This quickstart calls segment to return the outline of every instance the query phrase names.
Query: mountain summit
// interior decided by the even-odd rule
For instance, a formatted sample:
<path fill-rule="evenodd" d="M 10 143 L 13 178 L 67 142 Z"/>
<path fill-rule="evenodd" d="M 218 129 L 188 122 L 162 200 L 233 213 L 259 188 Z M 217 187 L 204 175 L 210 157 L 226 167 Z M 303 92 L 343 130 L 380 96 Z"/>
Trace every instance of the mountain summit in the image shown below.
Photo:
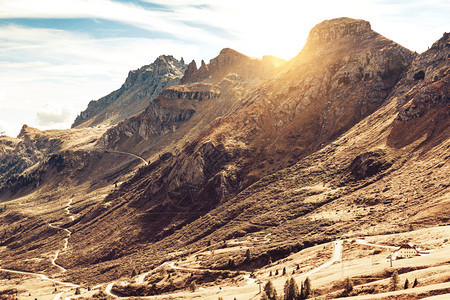
<path fill-rule="evenodd" d="M 183 60 L 179 61 L 172 56 L 168 55 L 161 55 L 151 64 L 129 72 L 128 76 L 121 88 L 96 101 L 91 101 L 86 110 L 80 113 L 75 120 L 72 127 L 93 127 L 99 125 L 111 125 L 116 124 L 143 111 L 150 102 L 165 88 L 179 83 L 180 78 L 182 77 L 187 66 L 185 65 Z"/>
<path fill-rule="evenodd" d="M 191 294 L 197 297 L 216 295 L 217 287 L 205 285 L 204 279 L 239 291 L 242 282 L 251 272 L 261 279 L 283 284 L 277 274 L 283 263 L 298 279 L 335 250 L 327 267 L 339 269 L 334 263 L 345 248 L 345 257 L 367 270 L 364 255 L 380 258 L 376 273 L 352 267 L 346 270 L 381 281 L 360 282 L 354 293 L 362 292 L 360 288 L 383 289 L 388 275 L 385 258 L 389 251 L 378 254 L 353 241 L 362 236 L 381 239 L 383 244 L 390 243 L 386 234 L 397 233 L 401 242 L 417 233 L 432 238 L 428 228 L 449 223 L 450 125 L 450 37 L 447 33 L 422 54 L 414 53 L 372 30 L 368 21 L 347 18 L 323 21 L 311 30 L 306 45 L 296 57 L 280 65 L 276 58 L 253 59 L 227 47 L 208 63 L 186 65 L 170 56 L 161 56 L 152 64 L 131 72 L 121 89 L 91 104 L 78 118 L 77 129 L 41 131 L 25 126 L 17 139 L 0 136 L 0 200 L 9 202 L 0 213 L 0 253 L 1 267 L 57 275 L 59 280 L 97 284 L 117 280 L 116 296 L 148 296 L 185 289 L 193 282 L 206 287 Z M 315 272 L 318 296 L 331 299 L 341 296 L 342 284 L 327 276 L 335 271 Z M 401 272 L 428 272 L 422 263 L 413 268 L 405 261 Z M 442 255 L 436 267 L 448 265 L 448 256 Z M 356 247 L 364 247 L 354 257 L 349 256 Z M 445 276 L 431 283 L 442 283 Z M 241 271 L 249 271 L 243 279 Z M 450 251 L 443 246 L 438 251 Z"/>

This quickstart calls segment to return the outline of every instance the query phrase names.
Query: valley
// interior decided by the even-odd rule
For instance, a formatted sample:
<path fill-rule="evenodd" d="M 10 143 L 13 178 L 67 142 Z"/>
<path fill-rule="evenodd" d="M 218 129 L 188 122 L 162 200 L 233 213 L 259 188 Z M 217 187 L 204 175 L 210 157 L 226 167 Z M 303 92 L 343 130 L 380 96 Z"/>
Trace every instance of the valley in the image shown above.
<path fill-rule="evenodd" d="M 185 62 L 168 55 L 161 55 L 151 64 L 130 72 L 121 88 L 90 104 L 76 119 L 71 129 L 43 131 L 24 125 L 17 138 L 0 137 L 0 299 L 105 299 L 137 297 L 147 299 L 265 299 L 261 290 L 270 280 L 278 295 L 284 294 L 285 281 L 292 277 L 300 287 L 308 277 L 312 287 L 309 298 L 332 299 L 344 296 L 351 299 L 417 299 L 450 294 L 449 246 L 450 226 L 450 34 L 446 33 L 424 53 L 415 53 L 373 31 L 369 22 L 349 18 L 322 21 L 311 30 L 306 45 L 298 55 L 287 62 L 269 55 L 257 60 L 227 47 L 208 63 Z M 416 244 L 423 250 L 411 258 L 390 260 L 392 253 L 408 243 Z M 398 282 L 392 286 L 391 280 L 396 269 Z"/>

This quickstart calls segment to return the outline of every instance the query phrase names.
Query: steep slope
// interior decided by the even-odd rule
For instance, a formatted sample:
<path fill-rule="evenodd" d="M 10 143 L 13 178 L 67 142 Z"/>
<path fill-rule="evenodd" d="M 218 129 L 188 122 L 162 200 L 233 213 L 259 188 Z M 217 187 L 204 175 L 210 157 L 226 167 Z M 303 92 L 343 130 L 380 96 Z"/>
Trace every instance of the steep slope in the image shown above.
<path fill-rule="evenodd" d="M 319 208 L 329 203 L 339 203 L 341 198 L 364 187 L 373 175 L 400 168 L 403 155 L 408 156 L 410 148 L 391 156 L 391 148 L 377 151 L 376 147 L 389 131 L 398 112 L 396 95 L 402 94 L 420 82 L 408 80 L 414 55 L 408 50 L 372 31 L 366 21 L 343 18 L 321 23 L 313 29 L 304 50 L 275 74 L 254 86 L 240 101 L 236 102 L 228 115 L 215 121 L 199 138 L 189 144 L 175 157 L 165 156 L 140 171 L 135 177 L 105 199 L 109 209 L 98 207 L 90 211 L 78 226 L 79 235 L 73 235 L 79 243 L 76 250 L 84 253 L 79 261 L 71 261 L 73 267 L 95 263 L 94 256 L 109 266 L 110 248 L 114 247 L 114 260 L 143 246 L 150 252 L 168 251 L 189 245 L 195 247 L 210 238 L 217 240 L 272 228 L 282 242 L 288 243 L 287 230 L 310 233 L 310 240 L 319 240 L 342 231 L 350 232 L 347 226 L 356 224 L 344 219 L 337 225 L 327 217 L 328 212 L 321 214 Z M 120 232 L 108 225 L 113 221 L 126 220 L 127 227 Z M 252 184 L 265 175 L 298 161 L 299 163 Z M 431 60 L 419 55 L 416 61 L 423 59 L 429 68 L 437 68 Z M 139 256 L 136 251 L 134 257 L 151 264 L 156 258 Z M 88 251 L 83 249 L 94 240 L 102 241 Z M 318 217 L 310 219 L 302 217 L 314 210 Z M 93 229 L 99 226 L 105 229 L 100 235 Z M 365 202 L 357 211 L 368 211 Z M 81 236 L 91 236 L 90 240 L 83 242 Z M 289 224 L 289 220 L 296 220 L 291 227 L 284 227 Z M 443 148 L 436 148 L 437 154 Z"/>
<path fill-rule="evenodd" d="M 251 266 L 256 267 L 268 262 L 268 253 L 279 256 L 312 243 L 346 237 L 408 231 L 411 225 L 417 228 L 449 222 L 450 187 L 448 181 L 450 170 L 450 107 L 449 88 L 450 84 L 449 35 L 445 34 L 430 50 L 418 56 L 381 107 L 324 148 L 300 160 L 297 164 L 265 177 L 245 189 L 236 196 L 210 210 L 189 184 L 181 182 L 177 189 L 158 190 L 166 195 L 160 203 L 152 199 L 159 197 L 157 184 L 164 179 L 152 179 L 156 172 L 161 172 L 159 178 L 170 178 L 174 162 L 167 164 L 162 160 L 143 170 L 134 179 L 122 186 L 119 193 L 111 195 L 105 200 L 116 209 L 79 226 L 78 242 L 84 234 L 96 235 L 89 224 L 102 224 L 113 237 L 123 243 L 115 253 L 116 265 L 125 253 L 132 253 L 126 260 L 140 261 L 140 266 L 148 265 L 157 261 L 167 253 L 181 249 L 195 249 L 208 244 L 242 236 L 255 242 L 252 251 L 253 260 Z M 107 224 L 113 220 L 118 220 L 125 216 L 128 226 L 123 233 L 115 232 Z M 102 236 L 104 245 L 94 249 L 97 256 L 110 244 L 107 233 Z M 210 144 L 203 147 L 201 154 L 218 151 Z M 212 262 L 214 268 L 227 268 L 226 261 Z M 426 71 L 427 76 L 417 79 L 417 69 Z M 420 113 L 408 114 L 411 105 L 415 105 Z M 214 161 L 205 161 L 204 165 L 214 168 Z M 270 236 L 270 245 L 260 238 Z M 93 211 L 87 216 L 88 220 L 98 213 Z M 117 195 L 125 195 L 127 200 L 119 199 Z M 185 182 L 192 182 L 197 178 L 187 178 Z M 407 139 L 398 138 L 401 131 Z M 220 186 L 224 182 L 215 182 L 215 186 Z M 141 256 L 142 248 L 147 255 Z M 84 252 L 86 261 L 89 255 Z M 139 234 L 132 238 L 135 231 Z M 410 105 L 404 105 L 406 99 Z"/>
<path fill-rule="evenodd" d="M 174 86 L 164 89 L 158 97 L 148 105 L 144 112 L 123 122 L 107 131 L 97 143 L 98 147 L 105 149 L 125 150 L 143 154 L 148 157 L 163 152 L 177 152 L 187 143 L 193 140 L 215 119 L 224 115 L 229 112 L 234 102 L 241 97 L 250 87 L 273 71 L 283 60 L 266 56 L 261 59 L 255 59 L 251 58 L 231 49 L 226 48 L 221 51 L 217 57 L 212 59 L 208 65 L 204 64 L 202 68 L 196 70 L 194 61 L 189 65 L 181 82 L 186 84 Z"/>
<path fill-rule="evenodd" d="M 303 159 L 293 166 L 266 177 L 251 186 L 236 197 L 184 228 L 168 239 L 170 243 L 178 239 L 189 243 L 212 233 L 205 224 L 214 224 L 214 233 L 205 239 L 219 240 L 226 236 L 234 236 L 237 230 L 249 232 L 262 229 L 262 234 L 272 233 L 274 243 L 288 239 L 288 243 L 294 244 L 300 240 L 312 239 L 316 236 L 328 237 L 369 235 L 389 232 L 408 231 L 411 225 L 415 228 L 436 224 L 447 224 L 450 220 L 450 186 L 448 181 L 450 168 L 450 35 L 447 33 L 427 51 L 417 57 L 384 106 L 360 122 L 331 144 L 319 151 Z M 426 76 L 416 76 L 423 70 Z M 187 232 L 196 233 L 187 236 Z"/>
<path fill-rule="evenodd" d="M 160 191 L 174 191 L 182 184 L 189 187 L 190 193 L 207 207 L 213 206 L 239 191 L 265 175 L 292 164 L 300 159 L 328 144 L 363 118 L 381 106 L 412 60 L 412 53 L 408 50 L 372 31 L 368 22 L 344 18 L 320 24 L 313 28 L 304 50 L 271 77 L 257 84 L 240 101 L 236 102 L 228 115 L 215 121 L 200 137 L 186 147 L 172 162 L 170 168 L 152 184 L 146 195 L 139 200 L 144 203 L 149 199 L 156 202 L 164 200 L 164 196 L 155 196 Z M 317 32 L 335 32 L 334 38 L 320 38 L 316 39 Z M 205 208 L 197 203 L 195 209 L 200 211 Z"/>
<path fill-rule="evenodd" d="M 178 84 L 186 68 L 183 59 L 179 61 L 172 56 L 160 55 L 152 64 L 144 66 L 137 70 L 130 71 L 124 84 L 119 89 L 96 101 L 91 101 L 86 110 L 80 113 L 75 120 L 72 127 L 93 127 L 101 124 L 106 125 L 116 124 L 143 111 L 147 106 L 164 88 Z"/>
<path fill-rule="evenodd" d="M 47 157 L 53 154 L 75 146 L 79 148 L 82 148 L 96 141 L 106 129 L 94 129 L 88 130 L 84 129 L 70 130 L 53 130 L 43 131 L 24 125 L 21 130 L 17 138 L 13 138 L 5 136 L 0 137 L 0 186 L 8 180 L 12 181 L 23 172 L 29 168 L 31 168 Z"/>

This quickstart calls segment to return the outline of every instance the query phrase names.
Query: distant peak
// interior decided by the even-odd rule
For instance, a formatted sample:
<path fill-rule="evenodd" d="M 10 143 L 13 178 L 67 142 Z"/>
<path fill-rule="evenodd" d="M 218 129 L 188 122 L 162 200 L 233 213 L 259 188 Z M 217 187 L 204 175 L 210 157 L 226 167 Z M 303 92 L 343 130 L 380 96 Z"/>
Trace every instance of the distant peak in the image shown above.
<path fill-rule="evenodd" d="M 243 55 L 242 54 L 235 50 L 230 48 L 224 48 L 220 51 L 219 55 L 228 54 L 239 54 Z"/>
<path fill-rule="evenodd" d="M 24 124 L 21 129 L 18 136 L 17 137 L 19 138 L 23 137 L 28 134 L 33 133 L 39 132 L 41 131 L 37 129 L 29 126 L 25 124 Z"/>
<path fill-rule="evenodd" d="M 308 43 L 323 42 L 327 42 L 339 39 L 348 36 L 358 36 L 368 32 L 372 31 L 370 23 L 367 21 L 359 19 L 354 19 L 346 17 L 341 17 L 343 18 L 338 18 L 324 21 L 318 24 L 312 28 L 309 34 L 308 39 Z"/>

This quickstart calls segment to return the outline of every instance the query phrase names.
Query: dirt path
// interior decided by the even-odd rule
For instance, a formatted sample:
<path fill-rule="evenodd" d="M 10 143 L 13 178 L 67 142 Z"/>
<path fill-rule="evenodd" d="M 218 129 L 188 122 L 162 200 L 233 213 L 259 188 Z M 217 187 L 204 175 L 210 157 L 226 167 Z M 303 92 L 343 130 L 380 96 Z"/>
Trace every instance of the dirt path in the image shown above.
<path fill-rule="evenodd" d="M 148 162 L 142 157 L 138 155 L 132 153 L 119 151 L 111 150 L 98 150 L 96 151 L 101 151 L 105 153 L 109 153 L 125 155 L 133 157 L 140 160 L 146 165 L 148 165 Z"/>
<path fill-rule="evenodd" d="M 343 240 L 338 240 L 333 242 L 334 248 L 333 256 L 330 260 L 319 266 L 299 276 L 306 277 L 311 275 L 321 270 L 330 266 L 336 262 L 340 261 L 342 257 Z M 215 290 L 219 289 L 219 291 L 224 292 L 231 290 L 236 292 L 238 294 L 240 288 L 245 288 L 250 285 L 256 285 L 258 284 L 256 279 L 250 277 L 250 273 L 245 272 L 244 278 L 247 285 L 240 287 L 229 287 L 215 286 L 209 287 L 198 292 L 195 296 L 201 297 L 202 292 L 207 293 L 211 293 L 211 290 Z M 219 270 L 205 269 L 187 268 L 176 266 L 174 262 L 165 262 L 160 266 L 167 266 L 171 268 L 179 270 L 183 270 L 191 272 L 205 271 L 212 272 L 223 272 Z M 112 288 L 116 282 L 113 282 L 108 284 L 105 290 L 106 294 L 112 297 L 121 299 L 130 298 L 128 297 L 120 297 L 112 293 Z M 171 294 L 148 296 L 144 296 L 138 297 L 144 299 L 153 299 L 163 297 L 168 297 L 172 296 L 174 297 L 181 292 L 177 292 L 178 293 Z M 143 283 L 146 275 L 150 272 L 141 274 L 137 279 L 135 283 Z M 180 293 L 185 293 L 185 291 L 183 291 Z M 243 273 L 242 271 L 239 273 Z"/>
<path fill-rule="evenodd" d="M 70 287 L 79 287 L 79 285 L 67 282 L 57 281 L 59 280 L 52 279 L 43 274 L 37 273 L 28 272 L 24 271 L 19 271 L 15 270 L 7 269 L 0 268 L 0 271 L 17 274 L 26 275 L 37 277 L 43 280 L 45 280 L 62 285 Z"/>
<path fill-rule="evenodd" d="M 67 282 L 64 282 L 49 278 L 49 277 L 43 274 L 30 272 L 7 269 L 0 268 L 0 271 L 17 274 L 27 275 L 40 278 L 40 279 L 48 281 L 65 286 L 75 288 L 80 287 L 79 285 Z M 72 232 L 69 230 L 56 225 L 53 223 L 49 223 L 48 226 L 52 228 L 65 231 L 67 235 L 63 240 L 64 243 L 62 248 L 57 250 L 55 254 L 51 260 L 51 264 L 55 266 L 63 273 L 67 271 L 65 268 L 58 264 L 56 262 L 60 253 L 68 248 L 68 242 Z M 70 211 L 71 205 L 73 200 L 69 199 L 68 203 L 64 209 L 68 217 L 73 221 L 74 217 Z M 59 300 L 65 292 L 61 292 L 54 296 L 53 300 Z"/>
<path fill-rule="evenodd" d="M 70 230 L 58 226 L 53 223 L 48 223 L 49 227 L 60 230 L 64 230 L 66 232 L 67 236 L 67 237 L 63 239 L 64 243 L 63 248 L 56 251 L 55 255 L 51 261 L 52 264 L 61 270 L 61 272 L 66 272 L 67 270 L 63 267 L 60 265 L 56 263 L 56 261 L 61 251 L 67 250 L 68 246 L 68 241 L 72 233 Z M 74 199 L 69 199 L 69 201 L 66 207 L 65 208 L 66 213 L 68 216 L 72 221 L 74 220 L 74 216 L 70 213 L 71 204 L 73 200 Z"/>
<path fill-rule="evenodd" d="M 392 250 L 396 250 L 400 247 L 395 246 L 391 246 L 375 244 L 369 243 L 363 239 L 357 239 L 356 242 L 363 245 L 375 247 L 379 247 L 388 249 Z"/>

